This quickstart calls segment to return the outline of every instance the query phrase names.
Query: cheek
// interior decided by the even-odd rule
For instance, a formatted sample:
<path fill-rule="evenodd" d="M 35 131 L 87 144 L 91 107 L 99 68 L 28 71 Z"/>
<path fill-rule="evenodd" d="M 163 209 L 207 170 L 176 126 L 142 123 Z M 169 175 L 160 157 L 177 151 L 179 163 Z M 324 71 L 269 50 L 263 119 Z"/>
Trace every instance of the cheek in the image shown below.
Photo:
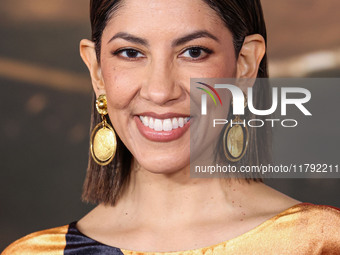
<path fill-rule="evenodd" d="M 214 62 L 214 64 L 209 70 L 210 77 L 223 78 L 234 78 L 236 74 L 236 59 L 233 50 L 228 50 L 219 55 Z"/>
<path fill-rule="evenodd" d="M 106 65 L 102 65 L 102 71 L 105 87 L 105 89 L 109 105 L 113 110 L 118 109 L 122 109 L 127 108 L 135 96 L 137 92 L 138 88 L 138 79 L 135 78 L 139 75 L 134 74 L 127 70 L 118 70 L 115 68 L 111 68 Z"/>
<path fill-rule="evenodd" d="M 222 62 L 217 63 L 214 65 L 210 66 L 204 70 L 200 73 L 200 77 L 205 78 L 234 78 L 236 73 L 236 65 L 234 62 L 230 63 Z"/>

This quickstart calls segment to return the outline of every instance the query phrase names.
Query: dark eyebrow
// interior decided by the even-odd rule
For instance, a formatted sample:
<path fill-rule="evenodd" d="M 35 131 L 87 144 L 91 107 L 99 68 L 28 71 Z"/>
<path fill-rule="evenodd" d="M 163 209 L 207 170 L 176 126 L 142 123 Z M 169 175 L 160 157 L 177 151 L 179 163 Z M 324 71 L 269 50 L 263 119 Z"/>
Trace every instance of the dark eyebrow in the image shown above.
<path fill-rule="evenodd" d="M 200 30 L 184 36 L 173 41 L 172 43 L 172 47 L 175 47 L 186 43 L 192 40 L 205 37 L 206 38 L 210 38 L 218 42 L 219 42 L 218 38 L 207 31 L 203 30 Z M 120 38 L 130 42 L 139 44 L 148 47 L 149 45 L 148 41 L 144 39 L 130 34 L 125 32 L 120 32 L 116 34 L 107 42 L 109 43 L 114 40 L 118 38 Z"/>
<path fill-rule="evenodd" d="M 145 40 L 139 37 L 137 37 L 125 32 L 120 32 L 116 34 L 107 42 L 109 43 L 114 40 L 118 38 L 120 38 L 133 43 L 140 44 L 147 47 L 149 46 L 149 43 Z"/>
<path fill-rule="evenodd" d="M 194 32 L 190 34 L 184 36 L 173 41 L 172 43 L 172 47 L 175 47 L 186 43 L 192 40 L 204 37 L 206 38 L 210 38 L 218 42 L 219 42 L 218 38 L 213 35 L 207 31 L 203 30 L 199 30 L 199 31 Z"/>

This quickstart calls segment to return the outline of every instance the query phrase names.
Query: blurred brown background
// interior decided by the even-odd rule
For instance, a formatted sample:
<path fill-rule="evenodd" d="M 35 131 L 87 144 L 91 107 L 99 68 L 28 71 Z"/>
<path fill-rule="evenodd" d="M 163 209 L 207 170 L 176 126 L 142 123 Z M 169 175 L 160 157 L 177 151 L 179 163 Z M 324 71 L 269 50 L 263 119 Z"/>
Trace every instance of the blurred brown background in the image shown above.
<path fill-rule="evenodd" d="M 90 27 L 88 15 L 88 0 L 0 0 L 0 110 L 3 117 L 0 124 L 0 167 L 0 250 L 19 237 L 34 231 L 66 224 L 83 216 L 91 207 L 80 202 L 81 190 L 87 164 L 91 93 L 90 80 L 86 69 L 79 56 L 78 47 L 80 39 L 90 37 Z M 340 4 L 339 0 L 262 0 L 268 29 L 268 50 L 271 77 L 340 77 L 340 17 Z M 339 196 L 340 190 L 339 179 L 307 180 L 270 180 L 270 184 L 280 190 L 302 201 L 340 206 Z"/>

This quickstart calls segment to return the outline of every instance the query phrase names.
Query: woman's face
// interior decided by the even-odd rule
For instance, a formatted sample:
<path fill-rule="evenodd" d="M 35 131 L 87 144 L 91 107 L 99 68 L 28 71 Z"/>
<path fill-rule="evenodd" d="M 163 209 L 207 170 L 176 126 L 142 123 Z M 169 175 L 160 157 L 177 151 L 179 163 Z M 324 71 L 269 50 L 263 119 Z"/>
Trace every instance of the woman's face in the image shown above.
<path fill-rule="evenodd" d="M 142 168 L 155 173 L 171 173 L 188 167 L 190 162 L 190 124 L 194 119 L 189 120 L 190 114 L 190 78 L 233 77 L 236 71 L 236 64 L 232 36 L 230 32 L 216 13 L 206 4 L 200 0 L 125 0 L 122 5 L 113 15 L 103 32 L 101 48 L 101 73 L 104 83 L 104 89 L 107 96 L 109 116 L 116 132 Z"/>

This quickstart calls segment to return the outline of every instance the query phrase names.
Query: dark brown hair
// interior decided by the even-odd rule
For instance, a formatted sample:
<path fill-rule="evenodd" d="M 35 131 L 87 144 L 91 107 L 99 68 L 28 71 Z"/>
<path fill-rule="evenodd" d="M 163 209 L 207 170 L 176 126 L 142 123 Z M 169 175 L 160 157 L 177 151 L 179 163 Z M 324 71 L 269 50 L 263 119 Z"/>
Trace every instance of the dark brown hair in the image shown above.
<path fill-rule="evenodd" d="M 87 202 L 96 203 L 101 203 L 114 205 L 126 185 L 128 184 L 132 159 L 132 155 L 117 135 L 117 151 L 114 159 L 108 166 L 100 166 L 89 156 L 87 173 L 83 189 L 83 200 Z M 236 56 L 238 56 L 243 44 L 245 37 L 252 34 L 259 34 L 263 36 L 266 42 L 266 29 L 260 0 L 202 0 L 216 11 L 232 34 Z M 92 33 L 92 40 L 95 44 L 97 59 L 100 63 L 101 37 L 107 23 L 115 12 L 120 8 L 124 1 L 120 0 L 90 0 L 90 14 Z M 270 154 L 269 147 L 268 128 L 261 128 L 256 131 L 250 129 L 249 149 L 253 153 L 247 153 L 242 162 L 267 162 Z M 267 84 L 256 85 L 254 87 L 255 98 L 254 105 L 257 109 L 267 109 L 269 98 L 269 89 Z M 93 94 L 91 124 L 91 130 L 102 120 L 95 109 L 95 94 Z M 258 77 L 263 78 L 268 77 L 267 70 L 267 57 L 265 55 L 261 62 L 258 73 Z M 260 180 L 259 176 L 249 175 L 245 179 Z M 228 119 L 232 118 L 231 115 Z"/>

